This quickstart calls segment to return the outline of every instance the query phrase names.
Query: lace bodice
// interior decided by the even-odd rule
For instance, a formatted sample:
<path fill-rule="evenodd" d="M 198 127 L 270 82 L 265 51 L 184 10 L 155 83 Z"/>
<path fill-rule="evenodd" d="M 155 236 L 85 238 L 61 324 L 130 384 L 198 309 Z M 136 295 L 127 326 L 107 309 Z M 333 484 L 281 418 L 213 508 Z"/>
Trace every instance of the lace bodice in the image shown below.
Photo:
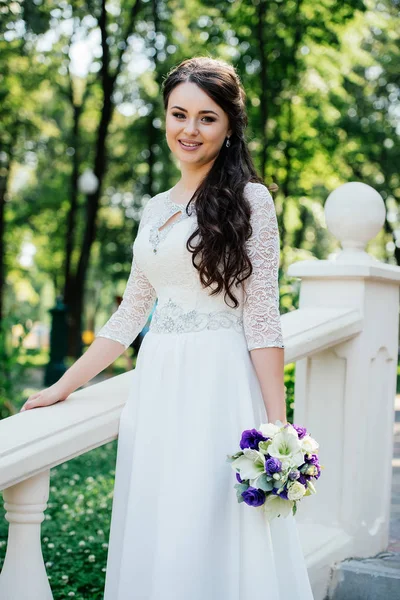
<path fill-rule="evenodd" d="M 171 202 L 168 191 L 158 194 L 149 200 L 143 211 L 133 249 L 132 266 L 121 304 L 116 311 L 98 332 L 96 337 L 105 337 L 119 342 L 127 349 L 144 327 L 157 298 L 157 305 L 149 329 L 161 333 L 180 333 L 231 326 L 245 334 L 248 350 L 265 347 L 284 347 L 280 320 L 278 278 L 279 256 L 279 233 L 273 200 L 267 188 L 263 184 L 249 182 L 245 187 L 245 194 L 252 206 L 251 223 L 253 234 L 246 243 L 254 273 L 233 291 L 239 302 L 239 307 L 235 309 L 224 303 L 223 293 L 212 297 L 201 285 L 197 270 L 193 266 L 191 260 L 192 254 L 186 249 L 186 241 L 196 228 L 196 216 L 195 203 L 190 205 L 190 215 L 186 214 L 186 206 Z M 179 216 L 169 221 L 179 211 Z"/>

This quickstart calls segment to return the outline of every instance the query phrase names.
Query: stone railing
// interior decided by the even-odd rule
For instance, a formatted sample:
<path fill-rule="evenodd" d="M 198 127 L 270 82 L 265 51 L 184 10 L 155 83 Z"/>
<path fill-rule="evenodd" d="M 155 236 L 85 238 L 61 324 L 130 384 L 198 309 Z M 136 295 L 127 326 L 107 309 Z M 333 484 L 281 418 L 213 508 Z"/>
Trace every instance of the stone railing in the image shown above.
<path fill-rule="evenodd" d="M 332 564 L 351 556 L 365 557 L 385 549 L 388 543 L 394 410 L 398 348 L 398 311 L 400 268 L 379 262 L 364 251 L 364 245 L 381 230 L 385 215 L 384 205 L 379 193 L 362 183 L 348 183 L 335 190 L 328 198 L 325 207 L 327 226 L 341 243 L 343 250 L 328 260 L 301 261 L 291 265 L 287 274 L 301 279 L 300 308 L 282 316 L 286 363 L 296 362 L 295 397 L 295 422 L 303 424 L 320 443 L 320 459 L 325 468 L 317 486 L 318 492 L 300 506 L 296 517 L 316 600 L 324 599 Z M 43 560 L 40 541 L 40 527 L 47 504 L 51 468 L 117 438 L 120 414 L 135 370 L 73 393 L 66 401 L 48 407 L 17 414 L 0 422 L 0 487 L 3 491 L 9 534 L 6 556 L 0 576 L 0 600 L 52 600 L 52 595 Z"/>

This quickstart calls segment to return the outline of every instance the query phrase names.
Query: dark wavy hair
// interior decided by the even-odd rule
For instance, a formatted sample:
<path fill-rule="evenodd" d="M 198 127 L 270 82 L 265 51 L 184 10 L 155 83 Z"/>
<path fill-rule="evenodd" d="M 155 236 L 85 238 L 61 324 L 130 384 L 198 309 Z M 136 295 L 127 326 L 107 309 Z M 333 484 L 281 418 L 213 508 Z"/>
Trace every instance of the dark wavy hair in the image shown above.
<path fill-rule="evenodd" d="M 167 112 L 169 96 L 175 87 L 184 82 L 193 82 L 221 107 L 228 117 L 231 130 L 230 147 L 226 147 L 225 140 L 211 168 L 189 201 L 186 210 L 192 201 L 196 200 L 197 227 L 187 242 L 187 248 L 192 254 L 192 264 L 199 272 L 200 281 L 205 288 L 215 286 L 210 295 L 215 295 L 224 291 L 224 302 L 227 296 L 233 301 L 235 309 L 239 304 L 237 298 L 233 295 L 231 288 L 238 285 L 252 274 L 252 265 L 244 245 L 253 232 L 250 223 L 251 207 L 244 195 L 244 187 L 249 181 L 263 183 L 262 179 L 257 175 L 245 138 L 245 131 L 248 121 L 245 105 L 246 95 L 239 78 L 233 66 L 221 60 L 202 56 L 185 60 L 168 73 L 162 84 L 164 107 Z M 190 243 L 198 236 L 199 240 L 196 246 Z M 274 192 L 278 187 L 274 184 L 269 189 Z M 195 262 L 199 256 L 199 263 Z"/>

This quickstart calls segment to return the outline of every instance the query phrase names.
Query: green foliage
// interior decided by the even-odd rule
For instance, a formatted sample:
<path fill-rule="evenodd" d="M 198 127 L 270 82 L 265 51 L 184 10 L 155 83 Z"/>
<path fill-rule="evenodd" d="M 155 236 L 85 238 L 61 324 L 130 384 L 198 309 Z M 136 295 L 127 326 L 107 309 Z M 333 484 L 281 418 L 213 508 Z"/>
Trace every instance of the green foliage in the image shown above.
<path fill-rule="evenodd" d="M 29 330 L 25 324 L 19 322 L 17 317 L 13 316 L 5 318 L 0 321 L 0 419 L 5 418 L 17 412 L 22 399 L 22 391 L 19 384 L 26 368 L 26 365 L 22 359 L 26 356 L 26 351 L 23 346 L 23 342 Z M 15 325 L 23 331 L 17 336 L 17 345 L 14 346 L 12 340 L 12 329 Z"/>
<path fill-rule="evenodd" d="M 294 395 L 295 373 L 295 363 L 290 363 L 285 365 L 284 370 L 284 382 L 286 389 L 286 404 L 287 418 L 288 422 L 293 424 L 294 408 Z"/>
<path fill-rule="evenodd" d="M 26 368 L 43 368 L 48 364 L 49 358 L 48 351 L 44 350 L 36 349 L 31 349 L 27 348 L 25 352 L 20 354 L 18 358 L 18 362 Z"/>

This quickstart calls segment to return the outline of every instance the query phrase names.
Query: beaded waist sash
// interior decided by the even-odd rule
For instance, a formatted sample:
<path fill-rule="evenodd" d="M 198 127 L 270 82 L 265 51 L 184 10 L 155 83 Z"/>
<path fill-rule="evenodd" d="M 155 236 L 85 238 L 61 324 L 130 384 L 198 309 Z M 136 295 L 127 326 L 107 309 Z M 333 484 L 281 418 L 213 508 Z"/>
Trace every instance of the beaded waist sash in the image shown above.
<path fill-rule="evenodd" d="M 213 330 L 221 328 L 233 328 L 239 332 L 243 332 L 243 320 L 242 316 L 236 315 L 229 311 L 225 310 L 206 312 L 202 312 L 194 309 L 185 312 L 180 305 L 169 299 L 167 303 L 161 306 L 157 305 L 150 323 L 149 330 L 158 333 L 177 333 L 194 332 L 206 329 Z"/>

